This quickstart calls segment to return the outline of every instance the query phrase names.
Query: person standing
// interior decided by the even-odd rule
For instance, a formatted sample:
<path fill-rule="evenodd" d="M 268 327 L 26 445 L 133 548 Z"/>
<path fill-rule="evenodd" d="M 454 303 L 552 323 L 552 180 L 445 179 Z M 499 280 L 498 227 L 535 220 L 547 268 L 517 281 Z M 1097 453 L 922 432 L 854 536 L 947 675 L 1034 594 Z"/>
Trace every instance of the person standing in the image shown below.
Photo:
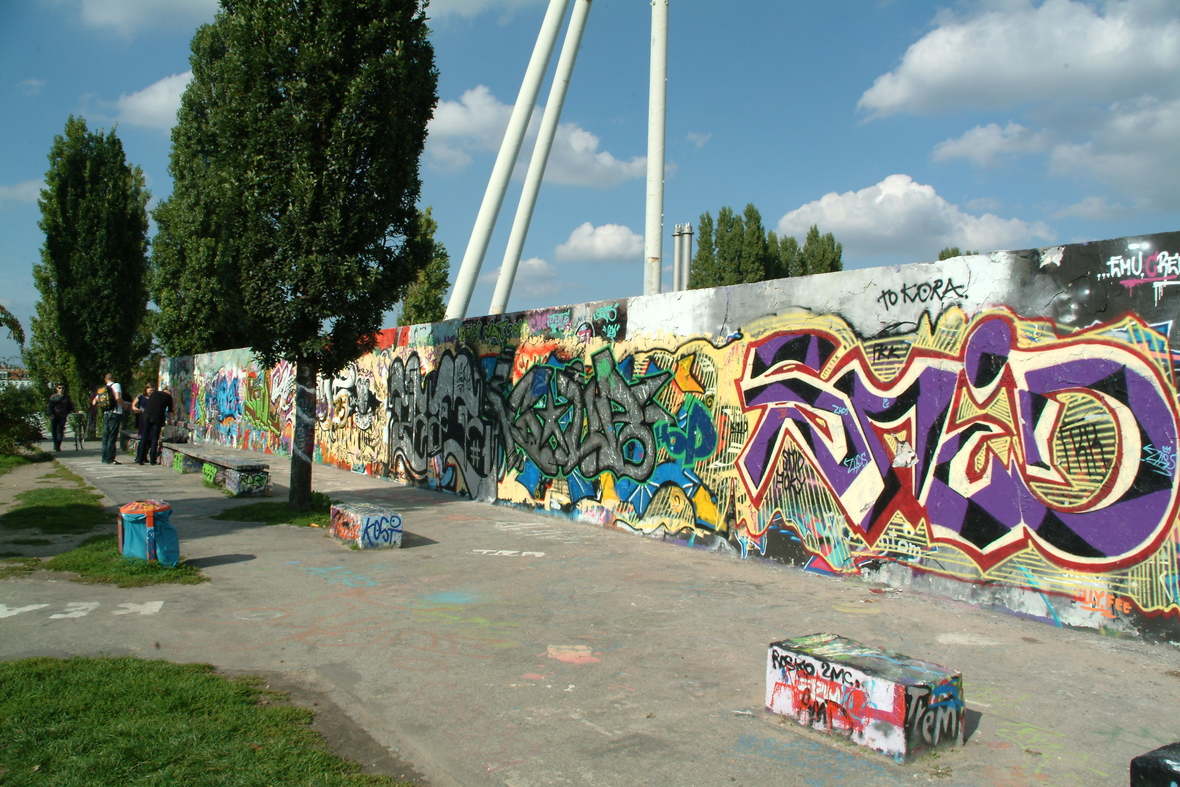
<path fill-rule="evenodd" d="M 102 451 L 101 458 L 103 464 L 122 464 L 115 459 L 117 450 L 121 424 L 124 412 L 122 388 L 114 379 L 111 373 L 104 375 L 104 384 L 100 387 L 93 400 L 97 413 L 102 413 L 103 423 Z"/>
<path fill-rule="evenodd" d="M 136 457 L 136 464 L 143 465 L 146 459 L 153 465 L 157 464 L 158 443 L 162 429 L 174 405 L 171 395 L 166 387 L 159 390 L 154 389 L 143 408 L 142 418 L 144 425 Z"/>
<path fill-rule="evenodd" d="M 146 419 L 143 414 L 147 403 L 155 389 L 154 384 L 148 383 L 145 387 L 144 392 L 137 397 L 132 403 L 131 410 L 136 419 L 136 426 L 138 438 L 141 443 L 144 438 L 146 423 Z"/>
<path fill-rule="evenodd" d="M 55 393 L 50 396 L 48 404 L 48 414 L 51 420 L 51 434 L 55 451 L 60 453 L 68 417 L 74 410 L 72 401 L 63 384 L 57 384 Z"/>

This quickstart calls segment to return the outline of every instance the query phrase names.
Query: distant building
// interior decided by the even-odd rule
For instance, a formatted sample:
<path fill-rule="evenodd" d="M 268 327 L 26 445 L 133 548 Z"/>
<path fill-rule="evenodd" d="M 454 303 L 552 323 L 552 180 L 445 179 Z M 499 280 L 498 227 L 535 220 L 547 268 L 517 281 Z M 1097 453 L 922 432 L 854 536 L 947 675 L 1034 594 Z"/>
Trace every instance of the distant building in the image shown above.
<path fill-rule="evenodd" d="M 22 388 L 31 386 L 33 384 L 29 377 L 28 371 L 23 368 L 11 366 L 0 365 L 0 388 L 12 386 Z"/>

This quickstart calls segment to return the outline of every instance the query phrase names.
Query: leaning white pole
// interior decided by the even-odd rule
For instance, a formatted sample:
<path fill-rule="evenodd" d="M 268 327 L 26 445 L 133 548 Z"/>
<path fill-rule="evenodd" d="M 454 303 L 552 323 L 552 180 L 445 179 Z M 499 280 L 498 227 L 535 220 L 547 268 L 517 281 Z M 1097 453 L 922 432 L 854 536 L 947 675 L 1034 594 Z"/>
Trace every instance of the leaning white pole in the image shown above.
<path fill-rule="evenodd" d="M 506 310 L 548 159 L 574 67 L 592 0 L 574 0 L 574 9 L 564 42 L 526 177 L 490 309 L 489 314 L 501 314 Z"/>
<path fill-rule="evenodd" d="M 461 318 L 465 316 L 504 197 L 556 40 L 559 30 L 570 0 L 550 0 L 523 82 L 491 175 L 446 311 L 446 319 Z"/>
<path fill-rule="evenodd" d="M 649 132 L 648 141 L 644 295 L 656 294 L 661 291 L 662 234 L 663 230 L 663 202 L 666 108 L 668 25 L 668 0 L 652 0 L 652 22 L 649 101 Z"/>

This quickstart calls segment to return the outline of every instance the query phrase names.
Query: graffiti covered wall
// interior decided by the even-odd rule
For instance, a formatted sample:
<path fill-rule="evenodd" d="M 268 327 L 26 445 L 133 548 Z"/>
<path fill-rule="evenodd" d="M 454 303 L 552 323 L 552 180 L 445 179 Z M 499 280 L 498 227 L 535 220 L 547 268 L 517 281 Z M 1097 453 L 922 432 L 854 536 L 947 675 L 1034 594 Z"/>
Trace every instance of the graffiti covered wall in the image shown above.
<path fill-rule="evenodd" d="M 316 460 L 490 502 L 517 505 L 632 531 L 945 594 L 1054 622 L 1180 640 L 1180 571 L 1176 459 L 1180 430 L 1172 325 L 1180 295 L 1180 233 L 1014 252 L 565 307 L 384 331 L 380 348 L 319 385 Z M 244 350 L 165 361 L 197 439 L 277 453 L 290 451 L 293 369 L 259 369 Z"/>

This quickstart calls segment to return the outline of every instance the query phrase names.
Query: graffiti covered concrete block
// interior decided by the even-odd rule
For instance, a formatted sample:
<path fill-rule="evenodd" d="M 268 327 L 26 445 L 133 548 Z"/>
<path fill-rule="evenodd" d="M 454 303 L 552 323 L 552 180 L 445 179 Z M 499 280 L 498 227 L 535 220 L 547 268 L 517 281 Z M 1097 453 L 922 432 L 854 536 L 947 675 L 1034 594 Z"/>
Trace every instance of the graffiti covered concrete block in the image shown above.
<path fill-rule="evenodd" d="M 331 506 L 330 517 L 331 534 L 337 539 L 349 545 L 355 545 L 361 549 L 384 548 L 400 548 L 402 541 L 402 519 L 398 513 L 374 505 L 349 503 L 336 503 Z"/>
<path fill-rule="evenodd" d="M 842 735 L 857 744 L 879 751 L 901 762 L 920 751 L 963 744 L 964 709 L 961 674 L 930 663 L 864 645 L 833 634 L 816 634 L 770 644 L 767 664 L 766 709 L 823 732 Z"/>
<path fill-rule="evenodd" d="M 268 472 L 262 471 L 240 471 L 232 469 L 225 469 L 222 476 L 222 486 L 231 494 L 235 496 L 252 495 L 264 495 L 270 492 L 270 477 Z"/>
<path fill-rule="evenodd" d="M 1180 743 L 1173 743 L 1136 757 L 1130 763 L 1130 787 L 1173 787 L 1180 783 Z"/>
<path fill-rule="evenodd" d="M 179 452 L 175 452 L 174 463 L 174 468 L 178 469 L 180 473 L 204 473 L 205 462 L 201 459 L 190 456 Z"/>
<path fill-rule="evenodd" d="M 158 461 L 163 466 L 172 467 L 175 454 L 172 448 L 162 444 L 159 446 Z"/>

